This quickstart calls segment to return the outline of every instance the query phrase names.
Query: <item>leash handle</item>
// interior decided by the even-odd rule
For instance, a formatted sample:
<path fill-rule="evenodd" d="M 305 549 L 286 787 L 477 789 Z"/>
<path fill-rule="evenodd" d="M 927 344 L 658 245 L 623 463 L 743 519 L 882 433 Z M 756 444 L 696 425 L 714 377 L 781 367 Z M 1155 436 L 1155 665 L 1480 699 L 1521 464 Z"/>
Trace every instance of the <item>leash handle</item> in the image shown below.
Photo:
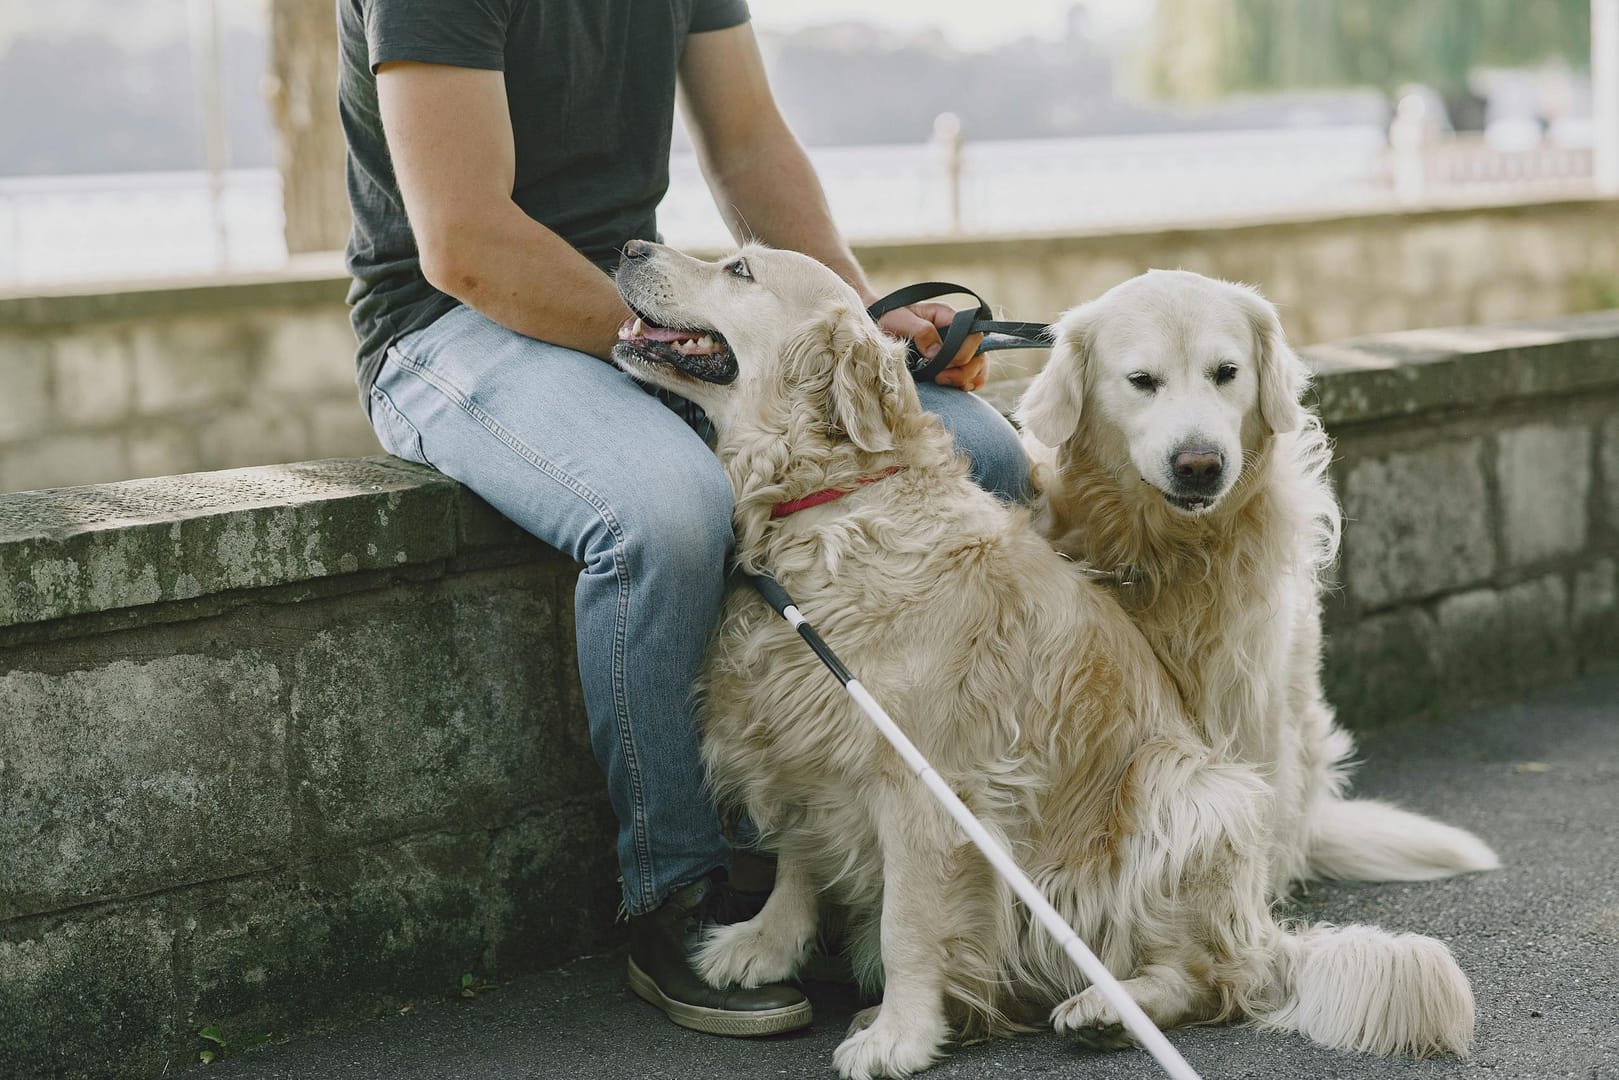
<path fill-rule="evenodd" d="M 978 351 L 984 352 L 1018 348 L 1049 348 L 1052 344 L 1052 329 L 1048 324 L 994 319 L 990 305 L 973 290 L 955 283 L 932 281 L 905 286 L 882 297 L 867 308 L 867 313 L 874 321 L 901 307 L 947 295 L 971 296 L 978 306 L 959 310 L 943 334 L 941 347 L 931 361 L 922 355 L 914 341 L 908 342 L 907 366 L 917 381 L 930 381 L 948 366 L 959 352 L 967 337 L 975 333 L 985 335 Z"/>

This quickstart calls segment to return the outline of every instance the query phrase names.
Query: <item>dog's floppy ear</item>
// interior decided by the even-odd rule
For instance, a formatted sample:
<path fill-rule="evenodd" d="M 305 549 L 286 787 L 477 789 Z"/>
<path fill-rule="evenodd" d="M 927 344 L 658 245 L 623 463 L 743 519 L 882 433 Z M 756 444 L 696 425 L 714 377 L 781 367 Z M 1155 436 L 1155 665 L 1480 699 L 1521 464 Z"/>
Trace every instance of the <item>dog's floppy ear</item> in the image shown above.
<path fill-rule="evenodd" d="M 1095 314 L 1095 301 L 1066 312 L 1055 327 L 1056 343 L 1046 365 L 1022 396 L 1016 409 L 1018 425 L 1045 446 L 1060 447 L 1076 430 L 1081 414 L 1084 395 L 1084 383 L 1092 346 L 1091 324 Z"/>
<path fill-rule="evenodd" d="M 840 305 L 795 332 L 785 347 L 785 368 L 790 378 L 808 387 L 824 386 L 827 420 L 861 449 L 873 453 L 895 449 L 895 428 L 906 410 L 906 393 L 915 402 L 915 392 L 901 357 L 901 347 L 885 336 L 864 312 Z"/>
<path fill-rule="evenodd" d="M 1307 369 L 1288 344 L 1276 308 L 1255 291 L 1244 289 L 1245 302 L 1255 339 L 1260 417 L 1273 435 L 1297 430 L 1304 425 L 1306 415 L 1300 400 L 1309 378 Z"/>

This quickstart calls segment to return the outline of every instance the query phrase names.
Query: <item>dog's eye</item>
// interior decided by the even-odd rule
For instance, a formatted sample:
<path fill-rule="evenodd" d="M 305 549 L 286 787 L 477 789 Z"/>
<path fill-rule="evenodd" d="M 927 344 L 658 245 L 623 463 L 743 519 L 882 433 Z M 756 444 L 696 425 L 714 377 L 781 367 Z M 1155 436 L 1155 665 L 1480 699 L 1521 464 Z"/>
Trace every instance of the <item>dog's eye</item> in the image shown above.
<path fill-rule="evenodd" d="M 724 267 L 725 271 L 735 277 L 748 281 L 752 281 L 753 279 L 744 258 L 737 258 Z"/>
<path fill-rule="evenodd" d="M 1216 385 L 1224 385 L 1235 379 L 1238 373 L 1238 367 L 1234 364 L 1228 362 L 1219 364 L 1213 376 Z"/>
<path fill-rule="evenodd" d="M 1152 392 L 1156 390 L 1159 384 L 1157 379 L 1148 373 L 1138 372 L 1127 376 L 1127 381 L 1136 389 L 1146 392 Z"/>

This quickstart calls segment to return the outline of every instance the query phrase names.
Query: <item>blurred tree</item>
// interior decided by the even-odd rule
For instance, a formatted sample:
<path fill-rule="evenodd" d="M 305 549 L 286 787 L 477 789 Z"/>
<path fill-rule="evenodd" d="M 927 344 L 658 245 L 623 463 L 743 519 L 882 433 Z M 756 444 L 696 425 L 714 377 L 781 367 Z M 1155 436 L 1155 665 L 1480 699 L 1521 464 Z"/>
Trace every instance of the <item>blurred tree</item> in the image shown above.
<path fill-rule="evenodd" d="M 1466 93 L 1469 73 L 1479 66 L 1520 67 L 1559 57 L 1582 69 L 1589 62 L 1589 0 L 1158 0 L 1145 58 L 1149 85 L 1160 95 L 1184 101 L 1207 100 L 1236 91 L 1372 85 L 1391 92 L 1404 82 L 1422 82 L 1454 97 Z"/>
<path fill-rule="evenodd" d="M 272 5 L 268 93 L 277 134 L 277 161 L 282 176 L 286 244 L 289 254 L 340 249 L 347 243 L 350 221 L 345 182 L 345 145 L 336 104 L 338 49 L 333 0 L 276 0 Z"/>

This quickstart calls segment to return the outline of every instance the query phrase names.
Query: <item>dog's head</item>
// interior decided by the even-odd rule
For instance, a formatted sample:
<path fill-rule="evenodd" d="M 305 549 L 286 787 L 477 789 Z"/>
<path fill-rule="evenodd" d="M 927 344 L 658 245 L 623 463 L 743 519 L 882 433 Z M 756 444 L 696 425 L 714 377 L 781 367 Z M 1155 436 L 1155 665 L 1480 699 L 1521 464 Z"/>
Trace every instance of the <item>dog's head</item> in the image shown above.
<path fill-rule="evenodd" d="M 714 262 L 704 262 L 660 245 L 637 241 L 627 246 L 615 280 L 635 316 L 622 327 L 612 358 L 630 374 L 697 402 L 714 422 L 722 441 L 739 427 L 808 428 L 873 454 L 895 448 L 897 424 L 921 409 L 904 364 L 904 347 L 884 336 L 867 315 L 857 293 L 829 269 L 806 255 L 751 245 Z"/>
<path fill-rule="evenodd" d="M 1246 456 L 1273 435 L 1298 430 L 1306 417 L 1299 402 L 1308 374 L 1287 344 L 1275 308 L 1252 289 L 1182 271 L 1152 271 L 1123 283 L 1093 301 L 1067 312 L 1057 325 L 1057 343 L 1048 365 L 1027 391 L 1017 411 L 1024 430 L 1049 447 L 1062 447 L 1081 434 L 1106 466 L 1122 477 L 1132 471 L 1177 511 L 1195 515 L 1210 512 L 1238 481 Z"/>

